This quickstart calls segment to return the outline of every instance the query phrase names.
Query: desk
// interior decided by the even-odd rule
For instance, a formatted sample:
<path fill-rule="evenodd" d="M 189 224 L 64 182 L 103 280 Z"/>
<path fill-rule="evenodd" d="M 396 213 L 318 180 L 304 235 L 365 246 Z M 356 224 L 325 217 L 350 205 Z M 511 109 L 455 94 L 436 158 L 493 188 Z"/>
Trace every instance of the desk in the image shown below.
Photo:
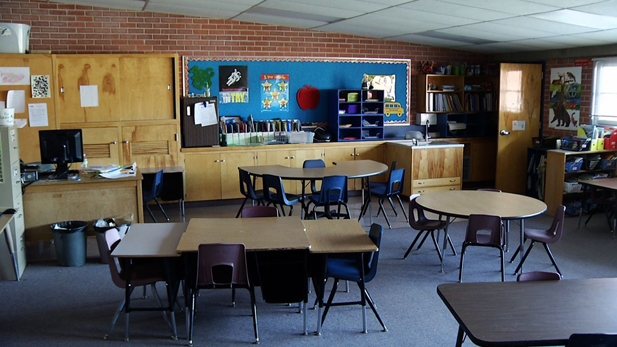
<path fill-rule="evenodd" d="M 607 189 L 613 191 L 613 192 L 617 191 L 617 178 L 602 178 L 604 179 L 582 180 L 577 181 L 582 185 L 591 186 L 595 188 Z M 617 227 L 617 216 L 615 216 L 615 210 L 613 213 L 613 219 L 612 230 L 611 230 L 614 239 L 616 234 L 615 234 Z M 579 229 L 582 217 L 582 208 L 579 217 L 578 227 Z M 615 205 L 613 209 L 617 209 L 617 205 Z M 584 199 L 585 202 L 588 199 Z"/>
<path fill-rule="evenodd" d="M 504 220 L 520 220 L 520 241 L 519 250 L 521 253 L 521 261 L 524 253 L 524 219 L 533 217 L 541 214 L 545 212 L 547 208 L 546 204 L 538 199 L 516 194 L 485 191 L 444 191 L 424 194 L 415 199 L 419 205 L 431 212 L 446 216 L 447 221 L 442 254 L 445 254 L 447 243 L 448 230 L 452 217 L 467 218 L 472 214 L 481 214 L 498 215 Z M 444 261 L 445 257 L 442 257 L 441 270 L 443 273 Z"/>
<path fill-rule="evenodd" d="M 370 160 L 358 160 L 354 161 L 346 161 L 340 162 L 333 166 L 321 168 L 302 168 L 286 167 L 279 165 L 253 166 L 239 167 L 253 175 L 260 176 L 267 174 L 278 176 L 283 179 L 294 180 L 302 180 L 302 196 L 305 196 L 305 181 L 310 180 L 320 180 L 327 176 L 340 175 L 346 176 L 350 179 L 361 178 L 363 183 L 363 189 L 367 189 L 361 211 L 358 219 L 359 221 L 369 208 L 370 223 L 372 223 L 372 212 L 370 188 L 370 177 L 384 173 L 388 170 L 388 166 L 382 163 Z M 302 201 L 302 211 L 305 212 L 304 198 Z"/>
<path fill-rule="evenodd" d="M 125 293 L 125 312 L 144 310 L 154 310 L 159 308 L 135 309 L 130 307 L 130 297 L 133 289 L 130 285 L 131 281 L 131 267 L 133 259 L 140 258 L 165 258 L 168 284 L 167 288 L 168 302 L 168 306 L 165 310 L 170 311 L 172 322 L 172 336 L 177 338 L 177 334 L 175 320 L 175 316 L 173 312 L 175 299 L 177 295 L 178 283 L 177 277 L 170 260 L 172 258 L 180 257 L 175 248 L 186 228 L 186 224 L 182 223 L 144 223 L 142 224 L 133 224 L 126 235 L 111 254 L 112 257 L 123 258 L 127 259 L 126 268 L 127 273 Z"/>
<path fill-rule="evenodd" d="M 142 178 L 142 173 L 138 169 L 136 175 L 131 177 L 112 179 L 95 178 L 81 175 L 81 181 L 63 180 L 38 181 L 28 186 L 23 196 L 25 229 L 27 240 L 51 240 L 50 224 L 62 221 L 77 220 L 92 222 L 100 218 L 119 217 L 130 215 L 134 217 L 133 222 L 143 223 Z"/>
<path fill-rule="evenodd" d="M 185 208 L 184 202 L 185 198 L 184 179 L 184 168 L 180 166 L 174 166 L 172 167 L 139 168 L 144 177 L 143 184 L 147 186 L 152 183 L 152 178 L 149 179 L 150 176 L 162 170 L 163 172 L 163 186 L 160 198 L 166 201 L 172 201 L 177 200 L 179 203 L 179 208 L 184 222 Z"/>
<path fill-rule="evenodd" d="M 574 333 L 617 333 L 617 301 L 614 296 L 617 291 L 617 278 L 521 282 L 469 283 L 443 284 L 438 286 L 437 292 L 459 324 L 459 328 L 456 346 L 461 346 L 463 333 L 467 334 L 473 343 L 480 346 L 550 346 L 567 344 L 569 336 Z"/>
<path fill-rule="evenodd" d="M 373 252 L 378 250 L 376 246 L 368 236 L 366 232 L 356 220 L 305 220 L 303 223 L 306 229 L 306 234 L 311 246 L 310 253 L 320 257 L 320 262 L 323 262 L 323 269 L 313 274 L 313 281 L 319 305 L 317 328 L 317 334 L 321 334 L 321 318 L 323 306 L 323 298 L 325 290 L 325 280 L 324 276 L 326 263 L 328 254 L 347 253 L 357 253 L 362 258 L 364 252 Z"/>
<path fill-rule="evenodd" d="M 13 238 L 10 226 L 10 223 L 14 216 L 14 214 L 2 214 L 0 217 L 0 233 L 3 233 L 6 243 L 0 247 L 0 278 L 12 278 L 14 273 L 16 281 L 19 281 L 20 276 L 15 251 L 15 246 L 16 242 Z M 6 258 L 4 255 L 8 255 L 10 262 Z M 0 208 L 0 212 L 5 210 L 5 208 Z"/>

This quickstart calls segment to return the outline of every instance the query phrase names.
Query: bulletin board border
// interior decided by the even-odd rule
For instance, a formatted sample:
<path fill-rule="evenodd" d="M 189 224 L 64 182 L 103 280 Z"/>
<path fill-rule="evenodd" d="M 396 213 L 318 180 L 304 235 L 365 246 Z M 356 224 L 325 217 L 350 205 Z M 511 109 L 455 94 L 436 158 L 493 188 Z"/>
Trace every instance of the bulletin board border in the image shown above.
<path fill-rule="evenodd" d="M 351 64 L 358 63 L 405 65 L 406 76 L 405 91 L 405 95 L 406 115 L 405 120 L 401 121 L 387 123 L 383 125 L 401 125 L 406 126 L 410 124 L 411 88 L 411 76 L 412 72 L 411 59 L 381 58 L 355 58 L 333 57 L 240 57 L 228 57 L 206 56 L 183 56 L 183 65 L 182 69 L 183 79 L 183 96 L 186 97 L 189 89 L 189 63 L 193 61 L 202 61 L 231 63 L 254 62 L 286 62 L 299 63 L 308 62 L 331 63 L 347 63 Z"/>

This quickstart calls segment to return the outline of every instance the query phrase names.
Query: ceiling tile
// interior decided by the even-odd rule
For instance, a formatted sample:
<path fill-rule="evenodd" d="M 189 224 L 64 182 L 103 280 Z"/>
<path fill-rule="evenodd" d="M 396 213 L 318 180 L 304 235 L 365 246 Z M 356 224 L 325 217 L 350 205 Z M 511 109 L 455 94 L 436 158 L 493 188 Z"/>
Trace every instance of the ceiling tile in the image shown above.
<path fill-rule="evenodd" d="M 487 21 L 505 18 L 512 17 L 513 15 L 502 12 L 470 7 L 459 4 L 446 2 L 439 0 L 418 0 L 401 5 L 402 8 L 433 13 L 449 15 L 450 16 L 466 18 L 472 19 L 478 21 Z"/>
<path fill-rule="evenodd" d="M 599 3 L 586 5 L 582 6 L 578 6 L 571 9 L 583 12 L 597 14 L 607 16 L 617 16 L 617 0 L 612 0 L 610 1 L 606 1 Z"/>
<path fill-rule="evenodd" d="M 243 13 L 234 18 L 236 20 L 259 23 L 276 26 L 286 26 L 300 28 L 312 28 L 321 26 L 327 23 L 326 22 L 286 17 L 275 16 L 267 15 L 256 13 Z"/>
<path fill-rule="evenodd" d="M 604 16 L 565 9 L 567 10 L 562 10 L 556 11 L 533 15 L 532 17 L 554 21 L 563 23 L 576 25 L 599 29 L 610 29 L 617 28 L 617 18 L 613 17 Z"/>
<path fill-rule="evenodd" d="M 442 14 L 420 11 L 397 7 L 398 8 L 391 8 L 379 11 L 368 15 L 381 22 L 388 22 L 394 18 L 404 19 L 409 24 L 413 24 L 414 21 L 421 21 L 450 26 L 455 26 L 469 24 L 477 22 L 478 21 L 472 19 L 452 16 L 448 14 Z"/>
<path fill-rule="evenodd" d="M 543 32 L 559 34 L 561 35 L 587 32 L 597 30 L 592 28 L 557 22 L 529 17 L 515 17 L 511 18 L 494 21 L 492 23 L 509 26 L 515 28 L 533 28 Z"/>
<path fill-rule="evenodd" d="M 558 9 L 558 7 L 534 3 L 529 2 L 522 0 L 445 0 L 442 1 L 466 6 L 474 8 L 478 8 L 495 11 L 519 15 L 526 15 L 556 10 Z"/>
<path fill-rule="evenodd" d="M 343 2 L 336 1 L 329 1 L 329 5 L 320 5 L 314 1 L 308 2 L 302 2 L 278 0 L 267 0 L 257 6 L 256 8 L 263 8 L 293 12 L 312 14 L 335 17 L 342 18 L 350 18 L 364 14 L 365 12 L 354 7 L 349 0 L 345 1 L 350 4 L 343 4 Z M 383 6 L 371 6 L 374 8 L 368 12 L 383 8 Z"/>
<path fill-rule="evenodd" d="M 470 29 L 466 27 L 457 27 L 453 28 L 440 29 L 436 31 L 448 33 L 456 35 L 472 37 L 493 41 L 508 41 L 515 40 L 521 38 L 514 35 L 509 35 L 506 33 L 498 33 L 490 31 Z"/>
<path fill-rule="evenodd" d="M 569 8 L 577 6 L 603 2 L 607 0 L 525 0 L 526 2 L 530 2 L 540 4 L 553 6 L 563 8 Z"/>
<path fill-rule="evenodd" d="M 493 22 L 484 22 L 486 23 L 481 23 L 469 25 L 460 28 L 473 30 L 490 32 L 494 34 L 498 34 L 505 35 L 513 39 L 537 38 L 549 36 L 553 36 L 555 34 L 551 33 L 537 30 L 527 27 L 512 26 L 497 24 Z"/>
<path fill-rule="evenodd" d="M 469 46 L 469 43 L 462 42 L 431 37 L 413 34 L 404 35 L 393 37 L 391 38 L 393 39 L 411 43 L 422 44 L 430 46 L 439 47 L 444 47 L 451 48 Z"/>

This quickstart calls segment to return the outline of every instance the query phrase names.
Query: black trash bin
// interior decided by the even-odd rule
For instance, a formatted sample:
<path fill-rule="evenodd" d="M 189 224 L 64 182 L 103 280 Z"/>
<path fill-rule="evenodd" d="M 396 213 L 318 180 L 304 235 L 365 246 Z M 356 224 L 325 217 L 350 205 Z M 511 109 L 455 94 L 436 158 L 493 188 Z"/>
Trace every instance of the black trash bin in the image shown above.
<path fill-rule="evenodd" d="M 96 237 L 99 251 L 100 255 L 100 259 L 102 263 L 107 264 L 109 263 L 109 259 L 107 245 L 104 234 L 108 230 L 117 227 L 122 237 L 128 229 L 132 222 L 123 220 L 111 218 L 98 219 L 94 224 L 93 227 L 96 233 Z"/>
<path fill-rule="evenodd" d="M 50 225 L 54 236 L 54 242 L 58 263 L 62 266 L 80 266 L 84 264 L 86 260 L 86 239 L 85 230 L 88 224 L 84 221 L 65 221 Z"/>

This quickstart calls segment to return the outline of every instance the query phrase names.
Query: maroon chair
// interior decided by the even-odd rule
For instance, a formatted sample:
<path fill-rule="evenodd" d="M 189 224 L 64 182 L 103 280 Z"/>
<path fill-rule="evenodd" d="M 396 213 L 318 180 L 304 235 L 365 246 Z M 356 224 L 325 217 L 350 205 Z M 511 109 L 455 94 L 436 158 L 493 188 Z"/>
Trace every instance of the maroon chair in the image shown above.
<path fill-rule="evenodd" d="M 198 249 L 197 260 L 197 271 L 196 282 L 191 294 L 190 305 L 186 312 L 187 324 L 187 333 L 190 346 L 192 345 L 193 335 L 194 312 L 196 299 L 196 295 L 199 289 L 240 288 L 244 288 L 248 289 L 250 296 L 254 329 L 255 343 L 259 343 L 259 339 L 254 289 L 249 280 L 246 258 L 246 249 L 244 244 L 220 243 L 215 244 L 201 244 Z M 232 305 L 235 305 L 235 297 L 232 297 Z"/>
<path fill-rule="evenodd" d="M 539 271 L 533 271 L 531 272 L 522 273 L 517 276 L 517 282 L 536 281 L 559 280 L 561 279 L 561 275 L 557 273 L 553 272 Z"/>
<path fill-rule="evenodd" d="M 241 213 L 241 217 L 244 218 L 267 217 L 278 217 L 278 209 L 273 206 L 250 206 L 242 209 Z"/>
<path fill-rule="evenodd" d="M 469 218 L 465 239 L 463 243 L 461 255 L 459 278 L 459 282 L 462 282 L 462 278 L 464 258 L 467 246 L 477 246 L 497 248 L 500 252 L 501 264 L 501 281 L 504 282 L 505 278 L 504 249 L 504 245 L 503 241 L 504 237 L 504 229 L 501 218 L 502 217 L 491 215 L 472 214 Z M 488 234 L 484 233 L 487 231 L 491 233 Z"/>
<path fill-rule="evenodd" d="M 131 270 L 131 294 L 135 287 L 150 285 L 156 299 L 161 308 L 164 308 L 155 286 L 156 282 L 166 282 L 167 278 L 165 265 L 161 259 L 143 258 L 139 261 L 134 263 Z M 113 283 L 120 288 L 125 289 L 127 285 L 126 276 L 126 270 L 124 269 L 123 262 L 118 261 L 118 259 L 110 256 L 111 253 L 121 241 L 119 233 L 116 227 L 105 231 L 104 235 L 108 250 L 109 259 L 108 263 Z M 115 325 L 120 314 L 124 309 L 126 302 L 126 296 L 124 292 L 122 299 L 119 305 L 112 320 L 112 324 L 104 338 L 107 339 L 111 333 Z M 173 326 L 170 324 L 165 311 L 161 311 L 165 321 L 171 330 L 173 337 L 176 331 L 174 312 L 171 311 Z M 125 312 L 125 341 L 129 341 L 129 312 Z"/>
<path fill-rule="evenodd" d="M 413 230 L 419 230 L 417 235 L 409 247 L 404 256 L 405 260 L 416 243 L 424 233 L 424 236 L 417 248 L 418 250 L 422 246 L 428 236 L 430 235 L 441 262 L 442 256 L 435 235 L 435 231 L 445 229 L 447 222 L 440 220 L 434 220 L 426 218 L 423 208 L 416 202 L 416 197 L 409 202 L 409 224 Z M 448 234 L 448 242 L 453 252 L 453 255 L 457 255 L 455 249 Z"/>
<path fill-rule="evenodd" d="M 558 205 L 551 227 L 547 230 L 531 229 L 525 228 L 524 235 L 525 242 L 528 238 L 531 242 L 523 258 L 517 267 L 514 272 L 516 274 L 521 269 L 523 264 L 527 258 L 535 243 L 538 242 L 542 243 L 553 265 L 561 277 L 562 274 L 557 265 L 553 255 L 548 245 L 558 242 L 562 235 L 564 219 L 565 217 L 565 205 Z M 515 259 L 518 253 L 519 249 L 513 254 L 510 263 Z"/>

